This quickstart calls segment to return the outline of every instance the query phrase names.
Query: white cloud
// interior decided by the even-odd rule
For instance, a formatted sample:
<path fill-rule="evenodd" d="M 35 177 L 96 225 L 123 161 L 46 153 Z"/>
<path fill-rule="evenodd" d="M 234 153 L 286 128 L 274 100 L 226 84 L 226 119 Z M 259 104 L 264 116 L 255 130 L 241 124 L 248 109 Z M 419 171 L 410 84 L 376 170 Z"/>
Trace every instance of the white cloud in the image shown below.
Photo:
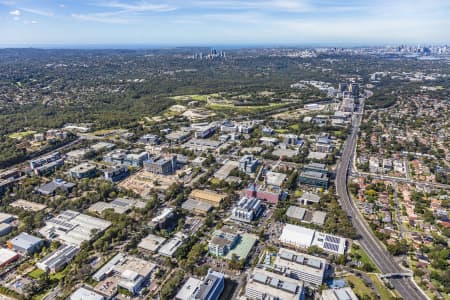
<path fill-rule="evenodd" d="M 126 3 L 115 1 L 109 1 L 105 2 L 99 2 L 95 5 L 102 7 L 119 9 L 123 12 L 167 12 L 172 11 L 177 9 L 177 7 L 167 4 L 156 4 L 148 2 L 130 3 Z"/>
<path fill-rule="evenodd" d="M 17 10 L 10 11 L 9 14 L 13 16 L 19 17 L 21 15 L 21 11 L 20 11 L 16 9 Z"/>
<path fill-rule="evenodd" d="M 40 9 L 28 8 L 20 8 L 22 11 L 33 14 L 41 16 L 50 17 L 54 16 L 54 13 L 46 11 Z"/>
<path fill-rule="evenodd" d="M 72 14 L 71 16 L 76 19 L 83 21 L 96 22 L 100 23 L 121 24 L 125 24 L 129 23 L 130 20 L 126 18 L 121 18 L 99 13 L 100 14 Z"/>

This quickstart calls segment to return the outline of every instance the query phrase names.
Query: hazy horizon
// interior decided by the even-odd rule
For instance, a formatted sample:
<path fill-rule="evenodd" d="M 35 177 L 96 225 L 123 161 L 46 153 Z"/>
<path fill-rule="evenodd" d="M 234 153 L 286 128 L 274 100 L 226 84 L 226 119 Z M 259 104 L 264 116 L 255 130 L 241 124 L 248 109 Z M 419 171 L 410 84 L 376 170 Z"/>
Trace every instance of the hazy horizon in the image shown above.
<path fill-rule="evenodd" d="M 419 0 L 412 3 L 406 0 L 391 1 L 347 0 L 337 2 L 328 0 L 247 0 L 243 1 L 229 0 L 212 1 L 208 0 L 91 0 L 87 1 L 49 0 L 36 1 L 26 0 L 0 0 L 0 47 L 11 45 L 25 47 L 43 45 L 79 45 L 83 46 L 96 45 L 111 45 L 123 47 L 124 45 L 171 46 L 219 45 L 354 45 L 417 44 L 445 44 L 450 42 L 450 2 L 443 0 Z"/>

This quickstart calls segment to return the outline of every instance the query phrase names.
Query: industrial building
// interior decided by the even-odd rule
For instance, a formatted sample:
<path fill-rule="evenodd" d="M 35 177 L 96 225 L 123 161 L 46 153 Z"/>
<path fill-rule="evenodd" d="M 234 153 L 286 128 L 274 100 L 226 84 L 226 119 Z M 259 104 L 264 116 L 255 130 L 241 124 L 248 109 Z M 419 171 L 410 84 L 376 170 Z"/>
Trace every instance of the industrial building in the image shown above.
<path fill-rule="evenodd" d="M 138 200 L 134 199 L 122 198 L 118 198 L 110 202 L 106 202 L 100 201 L 95 203 L 90 206 L 88 210 L 95 213 L 100 214 L 104 211 L 108 209 L 112 209 L 116 213 L 122 214 L 130 211 L 134 208 L 145 208 L 145 202 Z"/>
<path fill-rule="evenodd" d="M 326 260 L 321 258 L 297 252 L 283 248 L 281 248 L 276 257 L 274 263 L 274 269 L 288 277 L 299 280 L 317 287 L 321 285 L 324 281 L 326 272 L 328 269 L 328 264 Z"/>
<path fill-rule="evenodd" d="M 298 248 L 308 248 L 312 246 L 316 246 L 322 249 L 327 252 L 334 254 L 342 255 L 345 253 L 347 245 L 346 240 L 343 238 L 319 232 L 314 230 L 299 226 L 290 224 L 285 224 L 281 235 L 279 239 L 281 243 L 287 246 Z"/>
<path fill-rule="evenodd" d="M 266 185 L 269 185 L 276 189 L 280 189 L 285 180 L 286 180 L 287 176 L 286 174 L 274 172 L 272 171 L 268 171 L 265 175 L 265 181 Z"/>
<path fill-rule="evenodd" d="M 203 280 L 196 279 L 191 276 L 179 291 L 175 297 L 176 300 L 218 300 L 223 292 L 225 283 L 224 282 L 224 274 L 209 269 L 207 274 Z"/>
<path fill-rule="evenodd" d="M 87 289 L 83 287 L 79 287 L 75 292 L 70 295 L 69 300 L 105 300 L 107 299 L 103 296 L 93 291 Z"/>
<path fill-rule="evenodd" d="M 16 260 L 21 256 L 16 252 L 10 249 L 0 248 L 0 268 L 2 268 Z"/>
<path fill-rule="evenodd" d="M 40 250 L 44 244 L 44 240 L 24 232 L 22 232 L 17 236 L 7 241 L 7 245 L 9 249 L 12 249 L 20 253 L 24 254 L 31 255 Z"/>
<path fill-rule="evenodd" d="M 286 214 L 286 216 L 291 219 L 302 222 L 309 223 L 322 226 L 324 224 L 326 216 L 326 212 L 313 210 L 308 210 L 304 208 L 296 206 L 291 206 L 287 209 Z"/>
<path fill-rule="evenodd" d="M 70 210 L 66 210 L 57 216 L 46 221 L 46 225 L 39 232 L 47 238 L 53 240 L 55 239 L 67 244 L 80 246 L 82 242 L 90 240 L 94 237 L 94 233 L 99 234 L 108 228 L 111 224 L 111 222 L 98 218 L 93 217 Z"/>
<path fill-rule="evenodd" d="M 249 299 L 261 300 L 272 299 L 295 300 L 303 300 L 305 295 L 303 282 L 283 276 L 279 274 L 260 269 L 255 269 L 251 275 L 245 289 L 245 296 Z"/>
<path fill-rule="evenodd" d="M 210 204 L 215 207 L 219 207 L 221 203 L 227 196 L 226 194 L 218 193 L 213 191 L 207 190 L 201 190 L 195 189 L 197 190 L 193 190 L 189 196 L 189 198 L 199 201 L 205 202 Z"/>
<path fill-rule="evenodd" d="M 54 273 L 58 272 L 68 265 L 80 250 L 79 246 L 67 245 L 62 244 L 56 251 L 51 253 L 46 256 L 36 264 L 38 268 L 46 272 Z"/>
<path fill-rule="evenodd" d="M 91 178 L 95 177 L 97 172 L 96 171 L 96 166 L 92 164 L 88 163 L 84 163 L 79 165 L 78 165 L 70 169 L 70 175 L 74 178 L 78 179 Z"/>
<path fill-rule="evenodd" d="M 182 146 L 191 150 L 200 152 L 207 151 L 217 150 L 222 144 L 222 143 L 223 142 L 210 139 L 204 139 L 192 138 Z"/>
<path fill-rule="evenodd" d="M 138 245 L 138 249 L 151 252 L 156 253 L 166 240 L 166 238 L 158 236 L 153 234 L 149 234 L 144 238 L 141 241 Z"/>
<path fill-rule="evenodd" d="M 205 215 L 212 210 L 213 206 L 210 203 L 196 200 L 192 199 L 188 199 L 181 205 L 182 209 L 184 209 L 199 215 Z"/>
<path fill-rule="evenodd" d="M 244 195 L 239 201 L 233 209 L 231 214 L 231 218 L 238 221 L 251 222 L 256 219 L 259 215 L 263 208 L 261 204 L 261 200 L 254 198 L 250 198 Z"/>

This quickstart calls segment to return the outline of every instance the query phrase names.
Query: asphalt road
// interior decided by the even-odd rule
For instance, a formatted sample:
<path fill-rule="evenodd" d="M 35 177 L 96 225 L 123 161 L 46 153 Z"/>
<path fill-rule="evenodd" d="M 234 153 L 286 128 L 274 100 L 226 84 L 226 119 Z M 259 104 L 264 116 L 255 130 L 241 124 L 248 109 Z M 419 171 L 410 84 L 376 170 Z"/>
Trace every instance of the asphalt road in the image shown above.
<path fill-rule="evenodd" d="M 357 134 L 361 120 L 361 115 L 358 115 L 354 118 L 352 131 L 345 143 L 341 159 L 336 172 L 336 188 L 339 198 L 340 203 L 342 207 L 352 219 L 353 224 L 361 237 L 359 241 L 362 247 L 380 270 L 383 274 L 392 273 L 404 273 L 405 271 L 395 262 L 393 258 L 376 237 L 352 201 L 349 194 L 348 187 L 348 176 L 357 138 Z M 417 288 L 415 284 L 411 279 L 406 278 L 390 279 L 392 284 L 400 294 L 403 299 L 410 300 L 427 299 L 423 292 Z"/>

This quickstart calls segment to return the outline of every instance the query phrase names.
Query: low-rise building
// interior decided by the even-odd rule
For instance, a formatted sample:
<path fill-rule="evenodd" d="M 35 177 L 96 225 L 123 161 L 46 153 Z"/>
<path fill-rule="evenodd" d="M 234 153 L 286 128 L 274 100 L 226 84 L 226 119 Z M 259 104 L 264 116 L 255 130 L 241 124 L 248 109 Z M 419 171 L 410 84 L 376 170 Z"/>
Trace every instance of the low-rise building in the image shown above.
<path fill-rule="evenodd" d="M 323 290 L 321 295 L 320 300 L 356 300 L 360 299 L 358 298 L 350 287 L 343 287 L 345 288 L 331 289 Z"/>
<path fill-rule="evenodd" d="M 40 250 L 44 244 L 44 240 L 24 232 L 6 242 L 9 249 L 12 249 L 20 253 L 31 255 Z"/>
<path fill-rule="evenodd" d="M 92 178 L 96 176 L 96 166 L 92 164 L 88 163 L 85 163 L 78 165 L 70 169 L 70 173 L 72 177 L 79 179 L 90 178 Z"/>
<path fill-rule="evenodd" d="M 55 251 L 51 253 L 46 256 L 35 265 L 43 271 L 53 273 L 58 272 L 68 265 L 80 250 L 79 246 L 67 245 L 63 244 Z"/>
<path fill-rule="evenodd" d="M 60 179 L 57 178 L 48 183 L 47 183 L 36 188 L 36 191 L 41 194 L 46 196 L 55 195 L 58 190 L 62 191 L 67 193 L 72 191 L 71 190 L 77 185 L 74 183 L 68 182 L 64 180 Z"/>
<path fill-rule="evenodd" d="M 323 225 L 325 221 L 326 216 L 326 212 L 319 211 L 313 210 L 308 210 L 304 208 L 296 206 L 290 206 L 286 212 L 286 216 L 291 219 L 302 222 L 315 224 L 318 225 Z"/>
<path fill-rule="evenodd" d="M 107 299 L 103 296 L 95 292 L 90 290 L 83 287 L 79 287 L 75 292 L 70 295 L 69 300 L 105 300 Z"/>
<path fill-rule="evenodd" d="M 306 205 L 318 203 L 320 202 L 320 196 L 312 193 L 306 192 L 304 192 L 299 199 L 300 202 L 304 205 Z"/>
<path fill-rule="evenodd" d="M 151 220 L 150 226 L 153 228 L 158 229 L 163 229 L 169 227 L 170 227 L 171 223 L 176 219 L 176 214 L 175 209 L 170 207 L 166 207 L 155 217 Z"/>
<path fill-rule="evenodd" d="M 166 240 L 166 238 L 158 236 L 153 234 L 149 234 L 144 238 L 141 241 L 138 245 L 138 249 L 151 252 L 156 253 L 164 243 Z"/>

